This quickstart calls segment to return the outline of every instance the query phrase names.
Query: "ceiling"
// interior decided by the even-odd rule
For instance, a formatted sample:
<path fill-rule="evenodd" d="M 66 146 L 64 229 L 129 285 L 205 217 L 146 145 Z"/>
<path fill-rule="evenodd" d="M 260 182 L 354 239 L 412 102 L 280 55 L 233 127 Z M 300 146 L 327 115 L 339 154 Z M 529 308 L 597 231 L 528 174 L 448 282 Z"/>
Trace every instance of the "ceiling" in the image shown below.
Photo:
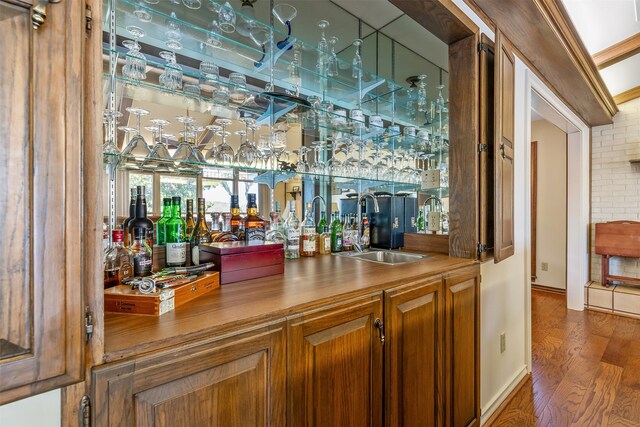
<path fill-rule="evenodd" d="M 640 32 L 640 0 L 562 0 L 563 3 L 587 50 L 592 56 L 597 53 Z M 640 86 L 640 53 L 601 70 L 600 73 L 611 94 L 615 96 L 626 91 Z"/>

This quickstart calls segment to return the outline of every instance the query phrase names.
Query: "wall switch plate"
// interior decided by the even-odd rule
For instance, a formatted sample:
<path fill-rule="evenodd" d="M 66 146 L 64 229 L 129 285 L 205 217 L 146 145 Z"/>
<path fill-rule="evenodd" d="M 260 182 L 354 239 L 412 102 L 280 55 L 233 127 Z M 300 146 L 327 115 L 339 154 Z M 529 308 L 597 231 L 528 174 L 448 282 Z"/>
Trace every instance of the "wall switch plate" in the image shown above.
<path fill-rule="evenodd" d="M 500 336 L 500 353 L 504 353 L 506 350 L 506 333 L 503 332 Z"/>
<path fill-rule="evenodd" d="M 546 262 L 542 262 L 541 265 L 541 270 L 544 271 L 548 271 L 548 263 Z"/>

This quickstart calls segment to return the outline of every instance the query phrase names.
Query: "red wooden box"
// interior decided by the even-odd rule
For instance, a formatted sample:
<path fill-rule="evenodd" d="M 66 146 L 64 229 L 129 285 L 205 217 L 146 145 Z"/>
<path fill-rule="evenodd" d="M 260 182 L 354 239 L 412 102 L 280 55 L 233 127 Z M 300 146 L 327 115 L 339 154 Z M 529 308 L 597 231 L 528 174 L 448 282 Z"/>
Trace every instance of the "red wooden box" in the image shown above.
<path fill-rule="evenodd" d="M 220 283 L 225 284 L 262 277 L 282 274 L 284 270 L 284 248 L 282 243 L 247 244 L 243 242 L 221 242 L 199 245 L 200 263 L 211 262 L 215 264 L 215 270 L 220 271 Z"/>

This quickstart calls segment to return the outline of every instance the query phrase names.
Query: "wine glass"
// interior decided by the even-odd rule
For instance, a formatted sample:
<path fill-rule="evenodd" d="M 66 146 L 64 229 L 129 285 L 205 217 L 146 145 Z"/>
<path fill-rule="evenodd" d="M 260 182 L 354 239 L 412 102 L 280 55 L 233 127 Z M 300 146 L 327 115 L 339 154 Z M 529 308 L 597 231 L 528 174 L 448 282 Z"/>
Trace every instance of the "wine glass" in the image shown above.
<path fill-rule="evenodd" d="M 424 73 L 418 76 L 419 83 L 418 84 L 417 103 L 417 107 L 418 111 L 423 113 L 427 111 L 427 107 L 428 99 L 427 101 L 426 82 L 427 77 Z"/>
<path fill-rule="evenodd" d="M 274 159 L 274 168 L 276 171 L 279 167 L 280 158 L 286 149 L 287 142 L 286 133 L 285 131 L 277 131 L 272 134 L 271 143 Z"/>
<path fill-rule="evenodd" d="M 355 46 L 355 55 L 352 62 L 352 77 L 355 79 L 362 79 L 362 65 L 363 67 L 361 56 L 361 47 L 363 43 L 363 39 L 355 39 L 353 42 L 353 46 Z"/>
<path fill-rule="evenodd" d="M 218 118 L 215 122 L 216 124 L 221 126 L 222 130 L 218 133 L 222 138 L 222 142 L 218 148 L 216 155 L 217 157 L 217 163 L 228 166 L 232 165 L 235 157 L 233 148 L 227 143 L 227 137 L 231 134 L 226 131 L 226 127 L 233 123 L 231 119 Z"/>
<path fill-rule="evenodd" d="M 158 142 L 154 145 L 153 149 L 142 165 L 146 168 L 152 168 L 156 170 L 169 170 L 169 167 L 172 163 L 172 159 L 166 144 L 163 140 L 163 137 L 167 137 L 168 134 L 163 133 L 163 128 L 171 123 L 169 121 L 162 119 L 153 119 L 149 121 L 157 128 L 157 134 L 159 138 Z"/>
<path fill-rule="evenodd" d="M 136 83 L 142 80 L 146 79 L 146 69 L 147 63 L 145 55 L 140 52 L 140 46 L 137 40 L 145 36 L 145 32 L 141 28 L 134 26 L 129 26 L 125 29 L 132 35 L 133 40 L 124 40 L 122 45 L 128 49 L 125 59 L 125 64 L 122 68 L 122 73 L 124 77 Z"/>
<path fill-rule="evenodd" d="M 228 33 L 232 33 L 235 31 L 236 21 L 236 14 L 229 2 L 227 1 L 224 6 L 219 8 L 218 14 L 218 18 L 219 28 L 224 32 Z"/>
<path fill-rule="evenodd" d="M 161 86 L 171 91 L 182 89 L 183 75 L 182 68 L 176 61 L 175 53 L 170 51 L 161 51 L 159 54 L 161 58 L 165 59 L 166 63 L 162 74 L 160 75 L 159 80 Z"/>
<path fill-rule="evenodd" d="M 206 129 L 204 126 L 192 125 L 189 126 L 189 130 L 193 135 L 193 152 L 199 163 L 206 163 L 205 157 L 201 150 L 198 142 L 199 140 L 198 135 Z"/>
<path fill-rule="evenodd" d="M 236 134 L 241 136 L 241 140 L 242 142 L 236 154 L 236 163 L 241 166 L 254 167 L 258 156 L 257 150 L 253 143 L 248 139 L 249 129 L 256 123 L 256 119 L 249 117 L 243 117 L 239 120 L 245 124 L 245 131 L 237 131 Z M 255 137 L 255 130 L 253 130 L 254 134 Z"/>
<path fill-rule="evenodd" d="M 327 71 L 327 76 L 334 77 L 338 75 L 338 62 L 337 55 L 335 52 L 335 47 L 339 39 L 335 36 L 331 36 L 328 41 L 330 48 L 330 54 L 328 58 Z"/>
<path fill-rule="evenodd" d="M 123 156 L 128 158 L 127 163 L 132 163 L 134 164 L 145 159 L 150 153 L 149 146 L 141 134 L 141 117 L 149 114 L 149 111 L 141 108 L 128 107 L 126 110 L 131 114 L 133 114 L 136 118 L 136 134 L 129 142 L 122 153 Z"/>
<path fill-rule="evenodd" d="M 194 165 L 189 164 L 198 162 L 198 159 L 195 154 L 193 148 L 189 142 L 188 139 L 193 136 L 193 133 L 189 132 L 188 127 L 195 122 L 195 118 L 188 116 L 177 116 L 176 120 L 184 125 L 184 131 L 180 132 L 182 136 L 180 143 L 174 153 L 173 158 L 176 165 L 181 169 L 190 170 L 194 169 Z"/>
<path fill-rule="evenodd" d="M 311 143 L 314 151 L 314 162 L 310 170 L 312 172 L 316 174 L 322 175 L 326 174 L 326 165 L 322 157 L 322 151 L 326 149 L 326 141 L 322 140 L 318 140 Z"/>
<path fill-rule="evenodd" d="M 216 145 L 215 138 L 218 132 L 222 130 L 222 126 L 218 125 L 208 125 L 204 127 L 212 133 L 212 147 L 208 151 L 205 156 L 206 162 L 211 163 L 216 163 L 217 155 L 218 150 Z"/>
<path fill-rule="evenodd" d="M 117 147 L 115 140 L 115 134 L 114 136 L 111 130 L 112 128 L 112 124 L 116 119 L 116 112 L 110 111 L 104 111 L 103 116 L 104 132 L 105 140 L 103 144 L 103 153 L 114 154 L 120 154 L 120 151 Z"/>
<path fill-rule="evenodd" d="M 272 12 L 274 16 L 284 25 L 287 26 L 288 32 L 287 37 L 283 40 L 277 42 L 276 46 L 281 50 L 285 48 L 289 44 L 289 40 L 292 33 L 292 29 L 291 22 L 297 15 L 297 9 L 290 5 L 282 3 L 277 5 L 273 7 Z M 290 45 L 287 49 L 291 49 Z"/>
<path fill-rule="evenodd" d="M 339 176 L 342 166 L 342 165 L 337 156 L 339 149 L 341 145 L 340 137 L 333 140 L 331 147 L 331 158 L 328 162 L 327 166 L 327 170 L 331 175 L 335 176 Z"/>
<path fill-rule="evenodd" d="M 270 162 L 273 158 L 271 139 L 271 134 L 264 134 L 259 136 L 257 145 L 257 149 L 260 154 L 262 161 L 264 169 L 270 169 Z"/>
<path fill-rule="evenodd" d="M 325 68 L 326 64 L 326 54 L 329 48 L 327 39 L 325 35 L 325 31 L 330 25 L 327 20 L 320 20 L 318 23 L 321 33 L 319 42 L 317 47 L 318 49 L 318 56 L 317 63 L 316 67 L 319 75 L 324 75 Z"/>

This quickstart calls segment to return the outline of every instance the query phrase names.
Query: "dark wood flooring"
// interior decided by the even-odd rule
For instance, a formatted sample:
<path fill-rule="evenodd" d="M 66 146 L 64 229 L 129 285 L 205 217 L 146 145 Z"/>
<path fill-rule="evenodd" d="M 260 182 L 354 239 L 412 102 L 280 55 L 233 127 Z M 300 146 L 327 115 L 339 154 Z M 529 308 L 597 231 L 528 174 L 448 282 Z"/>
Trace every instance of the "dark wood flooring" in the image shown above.
<path fill-rule="evenodd" d="M 553 427 L 572 426 L 617 427 L 640 426 L 640 320 L 633 319 L 592 311 L 579 312 L 566 310 L 565 295 L 532 290 L 532 376 L 516 394 L 491 426 L 546 426 Z"/>

